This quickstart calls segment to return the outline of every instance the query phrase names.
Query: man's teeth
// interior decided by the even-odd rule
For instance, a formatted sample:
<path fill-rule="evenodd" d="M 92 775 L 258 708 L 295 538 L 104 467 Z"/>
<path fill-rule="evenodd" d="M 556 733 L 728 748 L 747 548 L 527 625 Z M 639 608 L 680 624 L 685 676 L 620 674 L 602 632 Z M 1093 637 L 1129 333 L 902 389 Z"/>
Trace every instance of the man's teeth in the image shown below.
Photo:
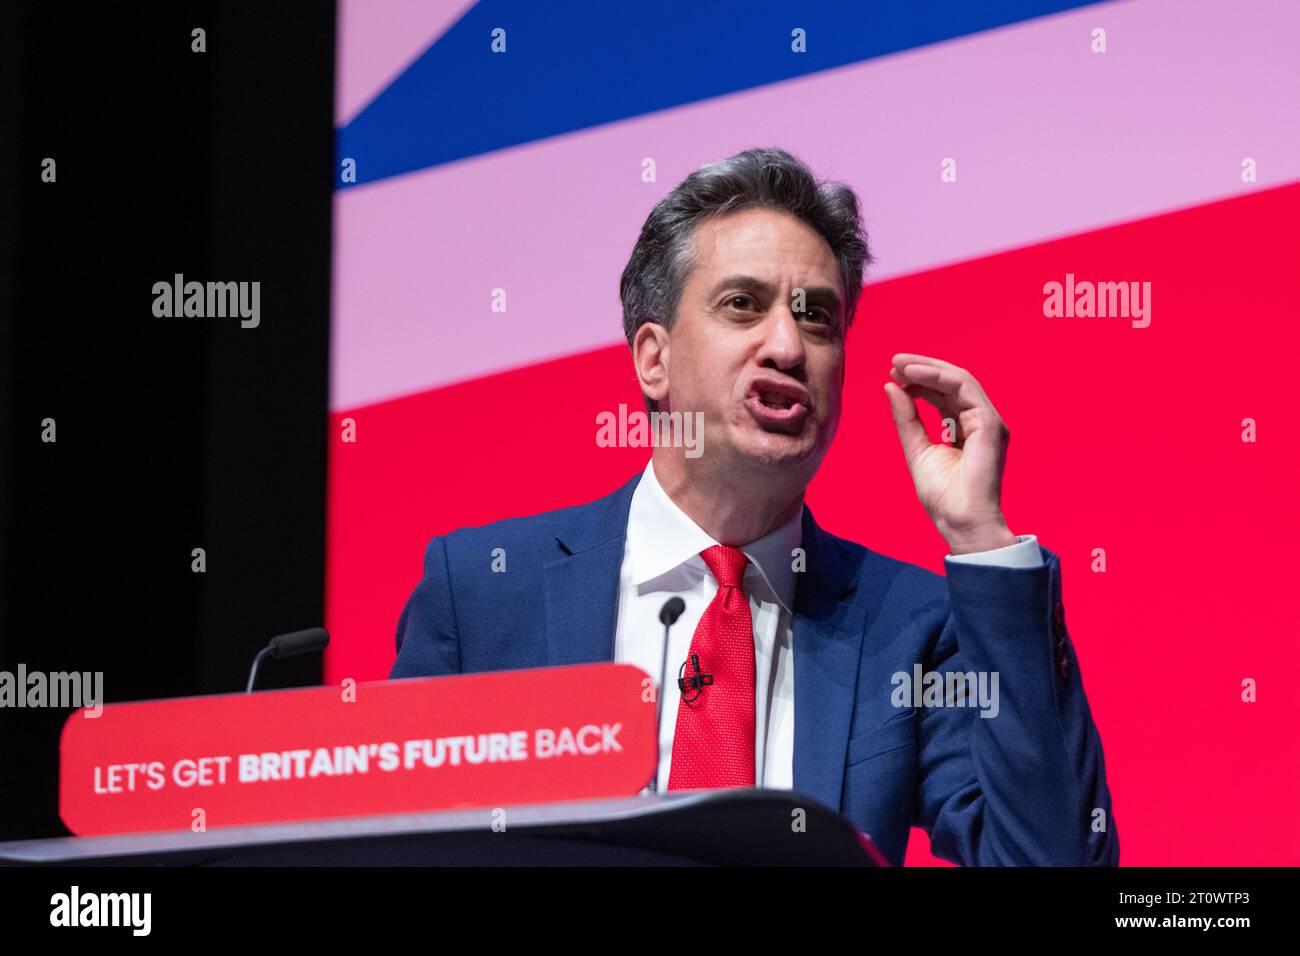
<path fill-rule="evenodd" d="M 762 402 L 765 406 L 777 409 L 783 409 L 791 407 L 795 402 L 789 396 L 773 393 L 761 393 L 760 398 Z"/>

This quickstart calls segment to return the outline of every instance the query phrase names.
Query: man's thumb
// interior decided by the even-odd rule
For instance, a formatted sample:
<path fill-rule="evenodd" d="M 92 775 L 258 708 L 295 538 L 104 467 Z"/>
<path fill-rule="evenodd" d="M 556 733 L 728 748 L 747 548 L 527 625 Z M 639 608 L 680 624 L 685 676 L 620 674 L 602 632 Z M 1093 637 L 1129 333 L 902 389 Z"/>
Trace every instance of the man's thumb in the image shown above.
<path fill-rule="evenodd" d="M 929 439 L 913 398 L 894 382 L 888 382 L 884 387 L 889 399 L 892 413 L 909 467 L 915 459 L 930 443 Z"/>

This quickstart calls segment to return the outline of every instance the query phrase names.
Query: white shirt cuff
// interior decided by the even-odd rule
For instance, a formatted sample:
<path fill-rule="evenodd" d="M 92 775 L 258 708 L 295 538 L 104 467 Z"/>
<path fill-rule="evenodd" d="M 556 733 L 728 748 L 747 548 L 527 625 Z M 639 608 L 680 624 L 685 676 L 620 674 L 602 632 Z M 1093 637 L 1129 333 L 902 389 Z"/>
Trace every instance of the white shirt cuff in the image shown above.
<path fill-rule="evenodd" d="M 944 560 L 957 563 L 1015 568 L 1034 568 L 1043 566 L 1042 554 L 1035 535 L 1017 535 L 1016 543 L 995 549 L 958 555 L 948 554 Z"/>

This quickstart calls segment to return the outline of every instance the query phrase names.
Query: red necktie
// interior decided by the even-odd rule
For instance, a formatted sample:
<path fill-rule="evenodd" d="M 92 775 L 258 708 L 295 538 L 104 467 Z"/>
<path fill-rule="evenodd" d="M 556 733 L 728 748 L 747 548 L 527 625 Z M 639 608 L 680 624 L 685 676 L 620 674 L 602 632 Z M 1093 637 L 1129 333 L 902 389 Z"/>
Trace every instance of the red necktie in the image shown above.
<path fill-rule="evenodd" d="M 694 634 L 682 676 L 688 680 L 698 677 L 700 686 L 685 688 L 678 709 L 672 751 L 668 790 L 755 786 L 755 644 L 749 602 L 742 586 L 748 558 L 738 549 L 717 545 L 700 553 L 718 583 L 718 591 L 701 618 Z"/>

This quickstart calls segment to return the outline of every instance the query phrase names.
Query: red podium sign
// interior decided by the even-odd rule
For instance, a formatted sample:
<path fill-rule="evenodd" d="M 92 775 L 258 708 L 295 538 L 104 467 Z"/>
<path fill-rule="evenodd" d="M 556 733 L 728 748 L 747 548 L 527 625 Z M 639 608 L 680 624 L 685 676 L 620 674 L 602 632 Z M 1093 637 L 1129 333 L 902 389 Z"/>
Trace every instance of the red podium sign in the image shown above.
<path fill-rule="evenodd" d="M 60 817 L 78 835 L 196 829 L 298 820 L 518 804 L 631 795 L 643 790 L 654 771 L 656 712 L 647 674 L 629 664 L 599 664 L 108 705 L 97 719 L 76 711 L 66 722 L 61 738 Z"/>

